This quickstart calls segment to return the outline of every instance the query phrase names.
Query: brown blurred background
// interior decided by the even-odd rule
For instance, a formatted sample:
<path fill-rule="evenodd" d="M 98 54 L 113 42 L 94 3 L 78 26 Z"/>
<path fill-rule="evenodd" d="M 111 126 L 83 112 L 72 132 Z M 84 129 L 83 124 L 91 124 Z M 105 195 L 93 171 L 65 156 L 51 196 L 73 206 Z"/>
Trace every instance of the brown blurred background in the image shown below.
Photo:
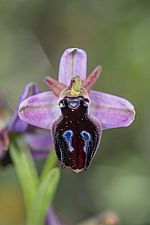
<path fill-rule="evenodd" d="M 54 203 L 56 211 L 66 219 L 71 224 L 75 224 L 80 222 L 88 217 L 100 212 L 107 210 L 115 211 L 120 217 L 123 225 L 150 225 L 150 140 L 149 136 L 150 126 L 150 107 L 149 103 L 150 79 L 149 69 L 150 55 L 150 1 L 146 0 L 113 0 L 62 0 L 42 0 L 15 0 L 11 1 L 5 0 L 0 0 L 0 89 L 4 94 L 9 103 L 10 107 L 14 109 L 23 87 L 29 82 L 33 81 L 38 83 L 43 91 L 48 89 L 42 84 L 43 77 L 49 74 L 56 78 L 58 70 L 58 65 L 60 56 L 65 49 L 69 47 L 77 47 L 85 49 L 88 55 L 88 71 L 90 72 L 97 64 L 103 64 L 103 72 L 101 77 L 95 86 L 95 89 L 121 96 L 126 98 L 133 102 L 137 112 L 136 121 L 128 128 L 111 130 L 103 133 L 101 145 L 89 170 L 78 175 L 74 174 L 69 170 L 62 170 L 62 175 L 61 180 Z M 0 225 L 22 225 L 25 217 L 24 206 L 21 192 L 18 180 L 12 167 L 0 171 Z"/>

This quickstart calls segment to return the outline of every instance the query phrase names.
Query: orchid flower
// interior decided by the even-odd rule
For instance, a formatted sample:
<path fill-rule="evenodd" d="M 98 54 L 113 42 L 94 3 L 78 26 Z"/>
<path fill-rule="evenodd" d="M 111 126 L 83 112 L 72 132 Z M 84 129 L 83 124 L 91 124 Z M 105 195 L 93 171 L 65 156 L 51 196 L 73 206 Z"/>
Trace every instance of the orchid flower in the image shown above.
<path fill-rule="evenodd" d="M 20 104 L 23 100 L 31 95 L 35 95 L 39 93 L 39 89 L 37 85 L 35 84 L 29 83 L 25 88 L 21 96 L 15 111 L 12 117 L 8 122 L 7 120 L 5 124 L 3 119 L 3 125 L 1 122 L 0 133 L 0 157 L 1 165 L 4 166 L 8 164 L 11 160 L 9 156 L 9 145 L 11 140 L 12 140 L 21 134 L 23 134 L 23 136 L 34 158 L 35 159 L 40 158 L 44 158 L 49 154 L 50 148 L 52 148 L 53 144 L 48 132 L 38 129 L 35 127 L 28 124 L 20 119 L 18 115 L 18 109 Z"/>
<path fill-rule="evenodd" d="M 65 166 L 71 167 L 75 172 L 79 172 L 83 169 L 87 169 L 99 145 L 101 133 L 105 130 L 114 128 L 127 127 L 134 121 L 135 115 L 135 111 L 133 106 L 130 102 L 123 98 L 102 92 L 91 90 L 94 84 L 101 74 L 102 66 L 97 66 L 86 78 L 87 72 L 87 56 L 84 50 L 75 48 L 65 50 L 60 60 L 59 68 L 58 81 L 50 77 L 45 77 L 44 82 L 52 91 L 44 92 L 27 98 L 19 105 L 19 116 L 23 121 L 35 126 L 46 129 L 52 130 L 56 153 L 60 162 Z M 74 111 L 78 108 L 77 113 L 72 117 L 78 117 L 76 121 L 80 124 L 75 126 L 74 131 L 69 123 L 69 129 L 60 134 L 60 129 L 57 129 L 60 121 L 64 118 L 63 110 L 62 108 L 71 104 L 72 111 Z M 86 105 L 86 121 L 83 125 L 79 119 L 80 112 L 78 106 Z M 88 130 L 83 129 L 85 123 L 90 122 L 96 132 L 92 134 L 92 130 L 86 131 Z M 75 141 L 76 137 L 75 136 L 76 130 L 80 130 L 79 136 L 83 136 Z M 69 117 L 72 115 L 67 113 L 68 123 L 72 122 Z M 83 150 L 76 150 L 76 154 L 73 149 L 80 148 Z M 75 143 L 81 142 L 76 148 Z M 99 139 L 94 139 L 97 134 Z M 85 163 L 85 157 L 89 162 Z M 58 136 L 63 139 L 58 140 Z M 89 149 L 94 147 L 94 150 Z M 69 90 L 69 95 L 67 94 Z"/>

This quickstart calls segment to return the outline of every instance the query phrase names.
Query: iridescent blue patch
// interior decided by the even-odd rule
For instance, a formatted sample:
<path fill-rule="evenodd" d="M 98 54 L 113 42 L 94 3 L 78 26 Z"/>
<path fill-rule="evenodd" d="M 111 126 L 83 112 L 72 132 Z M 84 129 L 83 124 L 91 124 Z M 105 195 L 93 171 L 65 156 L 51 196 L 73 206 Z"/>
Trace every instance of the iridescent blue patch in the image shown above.
<path fill-rule="evenodd" d="M 86 153 L 89 145 L 90 140 L 91 142 L 91 137 L 90 133 L 84 130 L 85 131 L 83 131 L 80 133 L 84 141 L 84 147 L 83 148 Z"/>
<path fill-rule="evenodd" d="M 63 135 L 62 135 L 65 140 L 67 145 L 68 145 L 68 150 L 71 152 L 74 150 L 72 145 L 73 131 L 72 130 L 68 130 L 64 132 Z"/>
<path fill-rule="evenodd" d="M 74 109 L 78 107 L 80 104 L 80 99 L 73 99 L 75 100 L 71 99 L 67 99 L 68 103 L 68 105 L 69 107 Z"/>

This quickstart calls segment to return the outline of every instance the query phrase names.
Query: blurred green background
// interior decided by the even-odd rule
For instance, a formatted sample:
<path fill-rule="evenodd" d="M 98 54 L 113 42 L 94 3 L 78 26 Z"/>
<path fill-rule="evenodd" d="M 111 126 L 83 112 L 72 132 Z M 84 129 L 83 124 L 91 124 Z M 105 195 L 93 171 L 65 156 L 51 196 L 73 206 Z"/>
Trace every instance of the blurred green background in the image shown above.
<path fill-rule="evenodd" d="M 89 170 L 78 175 L 75 174 L 69 170 L 62 170 L 62 175 L 61 180 L 54 203 L 56 211 L 65 218 L 68 223 L 75 224 L 94 214 L 107 210 L 111 210 L 117 213 L 124 225 L 150 225 L 150 139 L 149 135 L 150 127 L 150 107 L 149 103 L 150 81 L 149 69 L 150 61 L 150 1 L 146 0 L 67 0 L 40 0 L 0 0 L 0 88 L 12 109 L 14 108 L 25 84 L 32 81 L 37 82 L 43 91 L 48 89 L 42 84 L 42 79 L 49 74 L 57 79 L 58 64 L 60 56 L 65 49 L 69 47 L 77 47 L 85 49 L 88 55 L 88 71 L 90 72 L 97 64 L 103 64 L 103 72 L 99 80 L 95 86 L 95 89 L 121 96 L 130 100 L 135 106 L 137 113 L 135 123 L 128 128 L 110 130 L 103 133 L 101 145 Z M 20 188 L 19 183 L 13 168 L 9 168 L 0 170 L 0 225 L 19 225 L 23 223 L 25 216 L 24 205 Z"/>

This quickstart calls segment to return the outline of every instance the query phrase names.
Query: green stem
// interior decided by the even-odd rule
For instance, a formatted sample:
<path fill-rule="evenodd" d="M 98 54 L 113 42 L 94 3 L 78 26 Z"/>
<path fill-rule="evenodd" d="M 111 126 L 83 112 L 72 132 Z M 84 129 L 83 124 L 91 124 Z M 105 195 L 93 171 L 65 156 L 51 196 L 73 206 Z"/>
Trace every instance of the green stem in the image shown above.
<path fill-rule="evenodd" d="M 47 214 L 49 206 L 50 208 L 58 185 L 58 183 L 60 176 L 60 170 L 57 168 L 53 168 L 50 173 L 47 174 L 47 175 L 42 181 L 39 187 L 39 189 L 33 203 L 32 210 L 32 225 L 40 225 L 44 224 L 46 214 Z"/>
<path fill-rule="evenodd" d="M 31 157 L 30 153 L 24 143 L 19 141 L 19 143 L 13 143 L 10 148 L 11 150 L 11 157 L 16 170 L 23 192 L 26 205 L 26 207 L 28 210 L 27 214 L 28 212 L 29 214 L 32 204 L 33 200 L 35 197 L 36 193 L 38 189 L 39 182 L 39 178 L 37 172 L 34 162 Z"/>
<path fill-rule="evenodd" d="M 51 152 L 48 158 L 45 163 L 41 172 L 41 176 L 39 178 L 36 167 L 29 151 L 25 144 L 20 140 L 19 139 L 17 143 L 13 143 L 10 147 L 11 157 L 14 165 L 22 188 L 26 206 L 27 216 L 27 225 L 44 225 L 45 221 L 45 218 L 49 207 L 52 203 L 53 198 L 58 185 L 58 183 L 60 176 L 60 172 L 58 168 L 54 168 L 54 167 L 56 163 L 56 157 L 54 151 L 51 151 Z"/>
<path fill-rule="evenodd" d="M 45 163 L 41 172 L 40 178 L 42 179 L 40 180 L 43 180 L 51 170 L 55 167 L 57 159 L 54 149 L 51 149 L 50 153 Z"/>

